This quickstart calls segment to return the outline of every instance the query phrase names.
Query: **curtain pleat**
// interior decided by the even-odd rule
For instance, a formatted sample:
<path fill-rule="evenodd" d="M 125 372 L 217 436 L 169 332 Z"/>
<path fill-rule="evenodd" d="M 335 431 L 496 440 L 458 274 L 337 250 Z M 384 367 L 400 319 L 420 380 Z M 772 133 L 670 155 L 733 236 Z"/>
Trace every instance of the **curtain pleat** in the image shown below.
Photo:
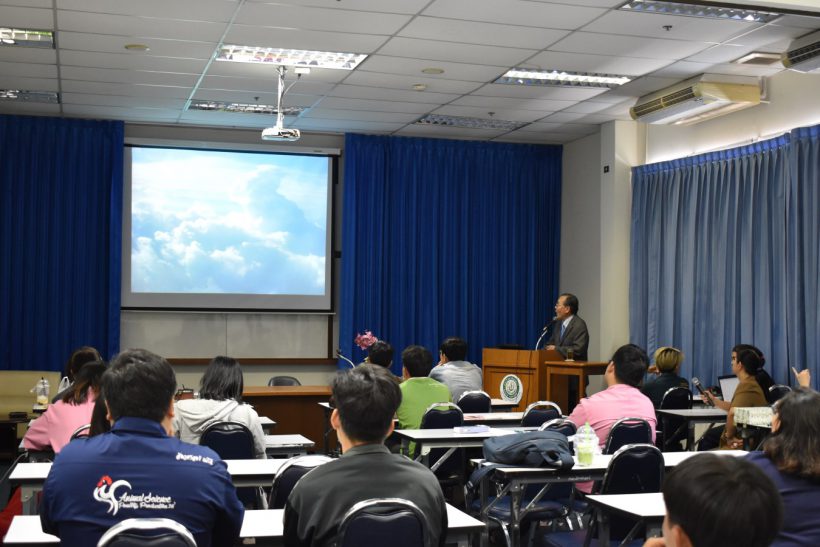
<path fill-rule="evenodd" d="M 400 350 L 411 343 L 426 346 L 434 355 L 443 337 L 460 336 L 468 340 L 470 361 L 480 362 L 481 348 L 508 342 L 531 347 L 551 310 L 551 301 L 557 295 L 560 217 L 561 147 L 355 135 L 346 135 L 345 152 L 340 344 L 343 353 L 360 361 L 365 355 L 352 343 L 356 333 L 368 330 L 391 343 L 397 350 L 393 370 L 400 374 Z"/>
<path fill-rule="evenodd" d="M 43 370 L 62 370 L 71 350 L 83 345 L 95 346 L 106 356 L 114 355 L 119 345 L 119 309 L 120 305 L 123 123 L 117 122 L 0 116 L 0 187 L 2 195 L 0 206 L 0 299 L 0 369 Z"/>

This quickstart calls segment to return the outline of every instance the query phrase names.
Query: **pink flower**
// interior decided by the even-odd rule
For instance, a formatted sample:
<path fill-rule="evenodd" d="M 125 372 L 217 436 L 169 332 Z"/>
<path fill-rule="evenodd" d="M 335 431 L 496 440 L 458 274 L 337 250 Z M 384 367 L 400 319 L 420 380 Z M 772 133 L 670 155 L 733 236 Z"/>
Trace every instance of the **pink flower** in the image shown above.
<path fill-rule="evenodd" d="M 354 340 L 354 343 L 363 350 L 366 350 L 376 342 L 379 341 L 377 337 L 373 335 L 371 331 L 366 330 L 364 334 L 358 333 Z"/>

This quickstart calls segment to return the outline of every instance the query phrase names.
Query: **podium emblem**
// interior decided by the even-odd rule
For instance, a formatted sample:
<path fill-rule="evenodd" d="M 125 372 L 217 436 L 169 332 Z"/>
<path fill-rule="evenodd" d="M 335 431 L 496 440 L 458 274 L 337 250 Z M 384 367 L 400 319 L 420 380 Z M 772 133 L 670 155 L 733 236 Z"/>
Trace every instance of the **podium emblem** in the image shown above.
<path fill-rule="evenodd" d="M 501 397 L 504 401 L 511 402 L 518 404 L 522 398 L 523 392 L 523 388 L 521 380 L 519 377 L 513 374 L 510 374 L 503 377 L 500 384 L 500 393 Z"/>

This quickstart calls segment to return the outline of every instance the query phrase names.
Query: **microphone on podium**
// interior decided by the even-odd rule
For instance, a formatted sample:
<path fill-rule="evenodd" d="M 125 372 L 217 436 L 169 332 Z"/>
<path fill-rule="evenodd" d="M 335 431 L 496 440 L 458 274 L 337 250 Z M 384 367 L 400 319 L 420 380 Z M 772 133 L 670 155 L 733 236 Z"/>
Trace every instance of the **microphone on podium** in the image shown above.
<path fill-rule="evenodd" d="M 544 337 L 551 329 L 551 328 L 555 323 L 558 318 L 557 316 L 554 316 L 543 328 L 541 333 L 535 345 L 534 349 L 537 350 L 541 342 Z"/>

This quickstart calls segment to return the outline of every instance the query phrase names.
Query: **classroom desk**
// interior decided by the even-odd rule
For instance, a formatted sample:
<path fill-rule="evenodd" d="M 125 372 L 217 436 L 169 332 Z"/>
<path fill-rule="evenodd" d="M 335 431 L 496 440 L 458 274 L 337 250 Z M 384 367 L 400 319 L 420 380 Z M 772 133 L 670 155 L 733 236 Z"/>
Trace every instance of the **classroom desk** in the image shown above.
<path fill-rule="evenodd" d="M 451 428 L 444 429 L 409 429 L 395 430 L 395 434 L 402 440 L 402 453 L 409 454 L 409 444 L 412 442 L 416 443 L 419 454 L 419 459 L 428 467 L 434 471 L 459 448 L 465 448 L 482 447 L 485 439 L 497 436 L 511 434 L 515 432 L 511 429 L 491 428 L 487 431 L 467 433 L 457 433 Z M 435 448 L 448 448 L 444 455 L 431 465 L 429 461 L 430 451 Z"/>
<path fill-rule="evenodd" d="M 528 484 L 545 484 L 563 482 L 582 482 L 603 480 L 612 455 L 594 454 L 592 465 L 582 466 L 576 462 L 575 466 L 568 470 L 558 470 L 549 468 L 499 467 L 493 473 L 499 476 L 504 485 L 496 500 L 509 495 L 511 519 L 510 534 L 513 547 L 520 545 L 520 524 L 522 517 L 527 511 L 521 507 L 523 494 Z M 482 478 L 480 485 L 481 505 L 481 520 L 486 522 L 488 513 L 495 501 L 489 502 L 491 472 Z M 696 455 L 696 452 L 675 452 L 673 453 L 663 453 L 665 468 L 673 468 L 685 460 Z M 746 455 L 747 451 L 733 450 L 712 451 L 716 455 L 736 457 Z M 482 466 L 485 462 L 481 460 L 472 461 Z M 536 496 L 533 501 L 538 501 L 541 496 Z"/>
<path fill-rule="evenodd" d="M 307 450 L 314 448 L 315 443 L 302 435 L 296 434 L 288 435 L 265 435 L 265 439 L 266 453 L 268 456 L 288 458 L 307 454 Z"/>
<path fill-rule="evenodd" d="M 463 416 L 465 425 L 485 424 L 488 425 L 504 425 L 509 426 L 520 425 L 524 412 L 490 412 L 488 413 L 465 413 Z"/>
<path fill-rule="evenodd" d="M 665 505 L 662 493 L 643 493 L 639 494 L 591 495 L 586 496 L 586 500 L 592 505 L 598 508 L 597 513 L 599 545 L 604 546 L 609 546 L 610 526 L 610 515 L 613 514 L 626 517 L 637 522 L 624 541 L 629 542 L 640 528 L 641 524 L 646 524 L 645 537 L 659 537 L 661 533 L 662 522 L 665 516 Z"/>
<path fill-rule="evenodd" d="M 277 424 L 277 422 L 273 420 L 266 416 L 259 416 L 260 424 L 264 433 L 269 434 L 271 430 L 275 428 Z"/>
<path fill-rule="evenodd" d="M 246 510 L 240 533 L 241 539 L 256 538 L 256 545 L 283 545 L 283 509 L 272 510 Z M 59 539 L 55 536 L 44 533 L 38 516 L 15 516 L 3 544 L 32 547 L 46 546 L 53 547 L 59 543 Z M 461 547 L 468 547 L 471 543 L 471 537 L 483 530 L 485 525 L 480 521 L 452 506 L 447 504 L 448 527 L 447 534 L 447 544 L 455 543 Z"/>
<path fill-rule="evenodd" d="M 277 421 L 277 432 L 283 434 L 299 434 L 311 439 L 324 439 L 323 419 L 324 413 L 317 403 L 329 401 L 332 389 L 328 386 L 272 386 L 250 387 L 246 386 L 243 392 L 243 401 L 254 406 L 258 414 L 266 416 Z M 335 442 L 335 432 L 333 432 L 321 451 L 327 451 L 328 442 Z"/>
<path fill-rule="evenodd" d="M 680 427 L 687 427 L 687 442 L 686 449 L 691 451 L 695 450 L 696 446 L 694 435 L 695 424 L 702 423 L 715 424 L 725 422 L 728 413 L 724 410 L 714 407 L 700 407 L 702 408 L 684 409 L 659 409 L 655 411 L 658 413 L 683 418 L 686 423 Z M 673 434 L 678 435 L 680 429 Z"/>

